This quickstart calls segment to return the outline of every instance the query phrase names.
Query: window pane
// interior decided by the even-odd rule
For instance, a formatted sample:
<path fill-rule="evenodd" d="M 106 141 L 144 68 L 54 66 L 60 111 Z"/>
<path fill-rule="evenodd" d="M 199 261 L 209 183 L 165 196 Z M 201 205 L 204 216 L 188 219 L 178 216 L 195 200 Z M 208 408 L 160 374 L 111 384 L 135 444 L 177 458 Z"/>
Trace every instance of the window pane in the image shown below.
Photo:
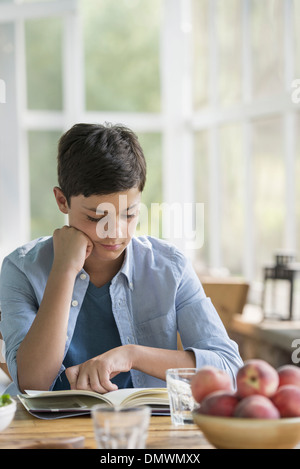
<path fill-rule="evenodd" d="M 56 163 L 57 149 L 57 144 L 61 134 L 60 132 L 48 131 L 32 131 L 28 133 L 29 147 L 30 181 L 31 213 L 31 238 L 42 236 L 52 235 L 54 229 L 64 225 L 64 216 L 58 209 L 53 193 L 53 188 L 57 183 Z"/>
<path fill-rule="evenodd" d="M 300 76 L 300 4 L 299 0 L 294 0 L 293 2 L 294 14 L 293 16 L 294 20 L 294 25 L 293 23 L 294 31 L 294 39 L 293 43 L 295 44 L 295 54 L 294 58 L 295 68 L 295 78 L 299 78 Z"/>
<path fill-rule="evenodd" d="M 50 110 L 62 110 L 62 18 L 45 18 L 26 21 L 25 27 L 26 41 L 26 56 L 27 78 L 27 92 L 28 108 L 34 110 L 39 110 L 43 109 Z"/>
<path fill-rule="evenodd" d="M 233 104 L 242 99 L 241 92 L 242 94 L 242 67 L 241 60 L 242 56 L 241 49 L 242 40 L 241 21 L 241 10 L 242 2 L 239 0 L 227 0 L 226 2 L 218 0 L 217 6 L 217 29 L 218 43 L 219 65 L 219 89 L 218 89 L 220 104 L 224 106 Z"/>
<path fill-rule="evenodd" d="M 160 110 L 159 51 L 161 0 L 144 1 L 140 0 L 125 0 L 121 2 L 117 0 L 81 0 L 84 28 L 85 52 L 86 105 L 88 110 L 125 111 L 144 111 L 155 112 Z"/>
<path fill-rule="evenodd" d="M 142 202 L 147 208 L 147 212 L 141 213 L 140 218 L 140 223 L 137 230 L 137 235 L 142 235 L 146 234 L 154 236 L 161 236 L 161 219 L 158 210 L 151 211 L 151 204 L 161 204 L 162 200 L 162 162 L 161 157 L 162 147 L 161 134 L 155 133 L 144 133 L 138 135 L 140 143 L 143 149 L 147 165 L 147 177 L 145 186 L 142 197 Z"/>
<path fill-rule="evenodd" d="M 284 243 L 285 199 L 285 171 L 283 153 L 283 140 L 282 119 L 278 118 L 258 121 L 253 125 L 253 149 L 254 163 L 253 167 L 254 181 L 254 189 L 255 237 L 255 245 L 256 275 L 260 281 L 262 277 L 262 267 L 266 264 L 273 262 L 275 251 L 282 248 Z"/>
<path fill-rule="evenodd" d="M 230 273 L 234 275 L 242 275 L 244 226 L 244 195 L 243 191 L 244 185 L 244 170 L 242 144 L 242 130 L 240 125 L 229 125 L 220 129 L 220 200 L 221 208 L 220 212 L 221 216 L 221 245 L 223 266 L 229 269 Z"/>
<path fill-rule="evenodd" d="M 147 166 L 147 178 L 145 188 L 143 194 L 143 202 L 150 207 L 150 203 L 161 203 L 162 199 L 162 168 L 161 155 L 162 147 L 161 134 L 155 133 L 144 133 L 138 135 L 140 143 L 143 149 L 146 160 Z"/>
<path fill-rule="evenodd" d="M 300 145 L 300 141 L 299 137 L 296 141 L 296 162 L 295 169 L 295 192 L 296 224 L 296 251 L 297 261 L 300 262 L 300 202 L 299 204 L 300 198 Z M 297 274 L 296 279 L 294 286 L 294 301 L 293 310 L 297 319 L 300 319 L 300 276 Z M 299 129 L 300 123 L 300 113 L 297 113 L 296 118 L 296 128 Z"/>
<path fill-rule="evenodd" d="M 197 251 L 196 256 L 197 268 L 200 270 L 207 268 L 210 264 L 209 259 L 209 151 L 208 132 L 203 131 L 195 133 L 195 199 L 196 203 L 204 203 L 204 243 L 201 249 Z"/>
<path fill-rule="evenodd" d="M 209 73 L 209 42 L 208 19 L 208 0 L 203 0 L 199 2 L 198 0 L 193 0 L 192 4 L 193 12 L 192 14 L 193 18 L 193 48 L 194 58 L 193 71 L 194 75 L 193 80 L 194 87 L 193 91 L 194 105 L 195 109 L 200 109 L 200 108 L 208 105 L 208 95 Z"/>
<path fill-rule="evenodd" d="M 253 91 L 253 95 L 258 98 L 263 97 L 269 97 L 283 92 L 284 80 L 284 69 L 283 64 L 284 60 L 283 53 L 283 6 L 284 2 L 281 0 L 269 0 L 267 1 L 255 0 L 250 1 L 251 9 L 252 41 Z"/>
<path fill-rule="evenodd" d="M 298 255 L 298 259 L 296 260 L 300 261 L 300 202 L 299 204 L 300 198 L 300 182 L 299 184 L 300 178 L 300 138 L 296 139 L 296 162 L 295 181 L 296 195 L 295 193 L 296 198 L 295 202 L 296 212 L 296 250 Z M 300 113 L 297 113 L 296 118 L 296 128 L 299 129 L 300 123 Z"/>

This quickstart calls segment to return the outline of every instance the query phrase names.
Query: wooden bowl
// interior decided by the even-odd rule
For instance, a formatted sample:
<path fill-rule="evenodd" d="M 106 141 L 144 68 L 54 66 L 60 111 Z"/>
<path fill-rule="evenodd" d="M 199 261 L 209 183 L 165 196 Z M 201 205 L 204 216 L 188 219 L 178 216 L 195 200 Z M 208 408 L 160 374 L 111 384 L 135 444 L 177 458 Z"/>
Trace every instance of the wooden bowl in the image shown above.
<path fill-rule="evenodd" d="M 295 447 L 300 441 L 300 417 L 273 419 L 256 419 L 246 418 L 224 417 L 211 416 L 199 414 L 196 410 L 193 414 L 194 421 L 203 433 L 207 440 L 215 447 L 221 449 L 290 449 Z"/>

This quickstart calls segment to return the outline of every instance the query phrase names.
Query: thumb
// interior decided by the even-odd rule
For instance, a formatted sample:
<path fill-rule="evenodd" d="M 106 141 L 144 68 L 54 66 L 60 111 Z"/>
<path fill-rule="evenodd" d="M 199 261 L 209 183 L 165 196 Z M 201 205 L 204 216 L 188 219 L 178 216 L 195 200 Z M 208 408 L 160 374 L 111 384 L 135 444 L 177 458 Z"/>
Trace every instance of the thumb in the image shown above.
<path fill-rule="evenodd" d="M 71 389 L 77 389 L 77 387 L 76 386 L 79 373 L 79 365 L 75 365 L 75 366 L 70 367 L 65 370 L 65 373 L 70 385 Z"/>

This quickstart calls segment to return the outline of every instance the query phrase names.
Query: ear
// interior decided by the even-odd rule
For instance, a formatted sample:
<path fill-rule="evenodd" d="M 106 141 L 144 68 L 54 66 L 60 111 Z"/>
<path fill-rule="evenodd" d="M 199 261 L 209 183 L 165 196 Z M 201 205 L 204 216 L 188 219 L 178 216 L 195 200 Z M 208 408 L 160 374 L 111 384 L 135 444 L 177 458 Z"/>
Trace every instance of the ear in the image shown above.
<path fill-rule="evenodd" d="M 69 208 L 66 197 L 65 196 L 60 188 L 56 186 L 56 187 L 53 188 L 53 192 L 59 209 L 62 213 L 67 214 L 68 214 L 69 210 Z"/>

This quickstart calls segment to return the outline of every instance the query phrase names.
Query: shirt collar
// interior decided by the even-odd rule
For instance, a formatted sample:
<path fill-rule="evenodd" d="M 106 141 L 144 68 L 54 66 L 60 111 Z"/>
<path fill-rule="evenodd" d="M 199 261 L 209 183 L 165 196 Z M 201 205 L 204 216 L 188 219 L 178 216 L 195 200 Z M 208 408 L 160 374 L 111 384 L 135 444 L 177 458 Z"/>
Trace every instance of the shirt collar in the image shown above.
<path fill-rule="evenodd" d="M 133 259 L 132 240 L 127 247 L 126 247 L 124 259 L 123 263 L 119 272 L 117 275 L 124 274 L 127 279 L 130 290 L 133 290 Z"/>

